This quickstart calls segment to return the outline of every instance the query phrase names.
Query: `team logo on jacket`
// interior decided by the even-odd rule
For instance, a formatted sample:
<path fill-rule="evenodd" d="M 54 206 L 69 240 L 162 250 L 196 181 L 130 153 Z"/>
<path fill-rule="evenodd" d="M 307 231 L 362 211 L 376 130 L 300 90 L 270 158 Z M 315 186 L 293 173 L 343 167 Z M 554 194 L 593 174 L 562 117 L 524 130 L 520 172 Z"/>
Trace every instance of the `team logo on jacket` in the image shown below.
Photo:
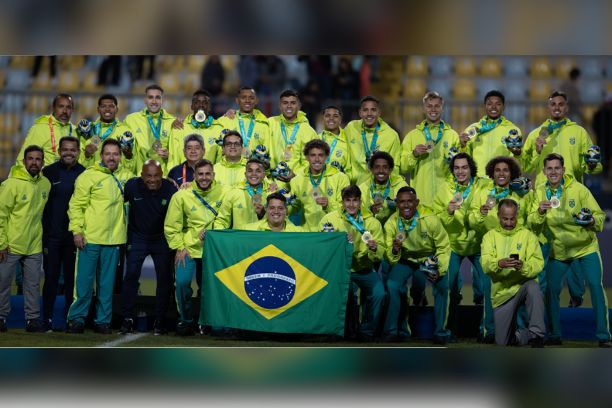
<path fill-rule="evenodd" d="M 193 207 L 192 205 L 191 211 L 193 212 L 197 211 L 196 210 L 195 204 Z"/>
<path fill-rule="evenodd" d="M 209 137 L 208 140 L 208 144 L 211 145 L 215 144 L 216 142 L 216 141 L 213 137 Z"/>
<path fill-rule="evenodd" d="M 167 130 L 163 130 L 162 133 L 162 137 L 166 138 L 167 136 L 168 138 L 168 134 Z"/>
<path fill-rule="evenodd" d="M 444 149 L 447 149 L 448 147 L 448 142 L 446 141 L 444 141 L 443 144 Z"/>
<path fill-rule="evenodd" d="M 336 150 L 336 154 L 335 152 L 336 158 L 340 158 L 342 154 L 342 150 Z"/>
<path fill-rule="evenodd" d="M 217 200 L 216 203 L 215 202 L 217 208 L 219 208 L 221 204 L 221 200 Z"/>
<path fill-rule="evenodd" d="M 235 208 L 242 209 L 243 208 L 242 203 L 238 203 L 237 207 Z"/>
<path fill-rule="evenodd" d="M 571 199 L 568 201 L 569 205 L 570 208 L 574 208 L 575 206 L 575 200 L 573 199 Z"/>
<path fill-rule="evenodd" d="M 167 204 L 167 200 L 166 199 L 162 199 L 161 203 L 163 207 L 164 206 Z"/>
<path fill-rule="evenodd" d="M 571 145 L 575 145 L 575 137 L 571 137 L 569 140 Z"/>
<path fill-rule="evenodd" d="M 28 200 L 27 199 L 27 196 L 24 194 L 21 199 L 24 201 Z"/>
<path fill-rule="evenodd" d="M 428 236 L 427 232 L 421 232 L 421 238 L 423 239 L 427 239 L 428 237 Z"/>
<path fill-rule="evenodd" d="M 333 194 L 333 190 L 330 186 L 327 190 L 327 195 L 331 197 Z"/>
<path fill-rule="evenodd" d="M 47 198 L 47 193 L 46 192 L 42 192 L 42 198 L 45 199 Z"/>
<path fill-rule="evenodd" d="M 253 137 L 255 140 L 259 140 L 260 138 L 259 133 L 254 133 Z"/>
<path fill-rule="evenodd" d="M 522 243 L 518 242 L 520 243 L 517 243 L 517 247 L 516 247 L 518 251 L 520 251 L 522 247 Z"/>

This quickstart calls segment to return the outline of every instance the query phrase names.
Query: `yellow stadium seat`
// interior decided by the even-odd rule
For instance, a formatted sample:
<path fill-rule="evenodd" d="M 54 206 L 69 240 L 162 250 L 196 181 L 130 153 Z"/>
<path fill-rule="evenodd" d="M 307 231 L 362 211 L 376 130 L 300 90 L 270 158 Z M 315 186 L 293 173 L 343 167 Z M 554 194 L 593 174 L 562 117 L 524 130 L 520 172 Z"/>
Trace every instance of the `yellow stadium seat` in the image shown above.
<path fill-rule="evenodd" d="M 85 56 L 58 56 L 58 68 L 66 70 L 79 70 L 84 66 L 85 62 Z"/>
<path fill-rule="evenodd" d="M 403 90 L 403 96 L 408 99 L 421 99 L 426 92 L 426 84 L 424 80 L 420 79 L 410 79 L 406 81 Z"/>
<path fill-rule="evenodd" d="M 185 93 L 191 94 L 201 87 L 201 74 L 194 72 L 188 72 L 185 76 L 182 82 L 183 84 L 183 89 Z"/>
<path fill-rule="evenodd" d="M 159 71 L 164 72 L 178 72 L 182 68 L 183 62 L 183 56 L 166 55 L 156 56 L 155 63 Z"/>
<path fill-rule="evenodd" d="M 80 98 L 77 102 L 76 107 L 78 110 L 78 116 L 74 115 L 75 119 L 74 122 L 77 122 L 82 119 L 86 117 L 91 118 L 95 118 L 98 116 L 97 111 L 97 97 L 93 96 L 86 96 Z"/>
<path fill-rule="evenodd" d="M 221 63 L 226 72 L 235 70 L 237 67 L 239 57 L 235 55 L 224 55 L 220 56 Z"/>
<path fill-rule="evenodd" d="M 552 91 L 551 89 L 551 85 L 548 81 L 538 80 L 531 83 L 528 91 L 529 97 L 532 100 L 539 101 L 546 100 L 550 95 Z"/>
<path fill-rule="evenodd" d="M 565 57 L 557 61 L 555 65 L 555 76 L 560 79 L 565 79 L 569 77 L 569 71 L 577 65 L 573 58 Z"/>
<path fill-rule="evenodd" d="M 528 121 L 534 125 L 538 125 L 548 118 L 548 113 L 549 115 L 548 109 L 544 106 L 536 105 L 538 106 L 533 106 L 529 108 L 528 113 Z"/>
<path fill-rule="evenodd" d="M 46 114 L 50 108 L 50 102 L 48 98 L 43 96 L 34 95 L 26 98 L 25 109 L 26 113 L 33 113 L 39 115 Z"/>
<path fill-rule="evenodd" d="M 52 82 L 51 84 L 51 79 L 47 71 L 42 71 L 44 72 L 39 72 L 38 76 L 35 78 L 33 83 L 32 84 L 31 89 L 36 90 L 50 90 L 51 88 Z"/>
<path fill-rule="evenodd" d="M 180 84 L 178 76 L 176 73 L 164 73 L 159 76 L 159 84 L 164 90 L 164 92 L 171 93 L 175 93 L 179 92 L 180 88 Z"/>
<path fill-rule="evenodd" d="M 406 73 L 410 76 L 415 76 L 419 77 L 428 75 L 428 62 L 426 57 L 422 56 L 409 56 L 407 60 L 406 67 Z"/>
<path fill-rule="evenodd" d="M 408 104 L 403 107 L 402 112 L 402 119 L 404 126 L 405 133 L 411 130 L 419 123 L 424 119 L 424 116 L 422 106 L 418 104 Z"/>
<path fill-rule="evenodd" d="M 455 74 L 459 76 L 474 76 L 476 73 L 476 64 L 474 58 L 470 57 L 458 57 L 455 61 L 454 70 L 455 68 Z"/>
<path fill-rule="evenodd" d="M 453 96 L 458 100 L 463 101 L 467 101 L 474 100 L 476 96 L 476 86 L 473 80 L 466 79 L 456 79 L 453 89 Z"/>
<path fill-rule="evenodd" d="M 477 106 L 471 106 L 463 104 L 459 104 L 461 105 L 452 106 L 450 111 L 452 124 L 454 129 L 460 134 L 468 125 L 472 123 L 477 119 L 479 114 Z"/>
<path fill-rule="evenodd" d="M 480 72 L 482 76 L 489 77 L 500 77 L 502 74 L 502 65 L 501 61 L 497 58 L 489 57 L 482 60 L 480 67 Z"/>
<path fill-rule="evenodd" d="M 102 89 L 102 87 L 98 85 L 97 80 L 98 82 L 98 76 L 97 72 L 93 71 L 88 71 L 84 73 L 82 83 L 82 87 L 84 91 L 93 92 L 100 92 Z"/>
<path fill-rule="evenodd" d="M 174 115 L 177 110 L 178 106 L 178 104 L 175 98 L 164 98 L 164 109 Z"/>
<path fill-rule="evenodd" d="M 2 70 L 1 72 L 0 70 L 0 89 L 3 89 L 6 81 L 6 71 Z"/>
<path fill-rule="evenodd" d="M 32 69 L 34 61 L 34 57 L 32 56 L 13 56 L 11 57 L 10 66 L 13 68 L 28 69 Z M 45 59 L 45 64 L 48 64 L 48 59 Z M 43 69 L 41 66 L 41 70 Z"/>
<path fill-rule="evenodd" d="M 74 71 L 64 71 L 59 73 L 58 89 L 64 92 L 69 92 L 79 90 L 80 84 L 78 73 Z"/>
<path fill-rule="evenodd" d="M 188 55 L 187 58 L 186 67 L 188 71 L 193 73 L 198 72 L 196 73 L 201 73 L 203 67 L 206 61 L 206 56 L 202 55 Z"/>
<path fill-rule="evenodd" d="M 531 77 L 536 78 L 550 78 L 552 71 L 548 58 L 535 58 L 531 61 L 530 72 Z"/>

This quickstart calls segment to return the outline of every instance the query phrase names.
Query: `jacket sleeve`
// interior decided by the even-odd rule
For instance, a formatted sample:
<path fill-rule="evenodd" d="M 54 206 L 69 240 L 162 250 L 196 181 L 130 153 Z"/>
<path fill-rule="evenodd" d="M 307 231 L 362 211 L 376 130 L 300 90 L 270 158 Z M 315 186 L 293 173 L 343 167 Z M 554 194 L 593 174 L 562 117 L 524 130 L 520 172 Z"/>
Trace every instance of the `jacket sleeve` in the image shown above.
<path fill-rule="evenodd" d="M 91 187 L 92 182 L 90 178 L 87 177 L 88 174 L 84 172 L 76 179 L 74 191 L 69 203 L 68 215 L 69 219 L 69 224 L 68 229 L 74 234 L 81 234 L 84 232 L 85 218 L 85 212 L 90 203 Z"/>
<path fill-rule="evenodd" d="M 326 212 L 328 213 L 340 209 L 342 206 L 342 190 L 350 185 L 349 177 L 345 174 L 338 172 L 339 175 L 333 198 L 329 203 Z"/>
<path fill-rule="evenodd" d="M 403 174 L 413 171 L 416 166 L 419 159 L 413 155 L 413 151 L 416 144 L 413 137 L 414 133 L 413 130 L 405 135 L 404 139 L 401 144 L 400 167 L 400 173 Z"/>
<path fill-rule="evenodd" d="M 437 217 L 433 217 L 431 223 L 432 227 L 432 231 L 434 242 L 436 249 L 435 255 L 438 259 L 438 270 L 441 276 L 443 276 L 447 273 L 450 259 L 451 250 L 448 235 L 446 231 L 441 223 Z"/>
<path fill-rule="evenodd" d="M 15 203 L 15 192 L 11 185 L 10 178 L 0 185 L 0 251 L 8 248 L 8 221 L 11 213 L 12 213 Z"/>
<path fill-rule="evenodd" d="M 398 254 L 393 254 L 393 240 L 395 239 L 397 226 L 395 222 L 391 222 L 387 221 L 384 226 L 385 250 L 385 256 L 391 265 L 393 265 L 400 261 L 401 253 L 401 248 Z"/>
<path fill-rule="evenodd" d="M 164 224 L 164 231 L 168 244 L 171 249 L 180 250 L 188 248 L 184 242 L 184 232 L 186 229 L 183 223 L 184 218 L 182 209 L 183 203 L 183 199 L 181 194 L 177 193 L 172 198 L 170 201 Z"/>
<path fill-rule="evenodd" d="M 544 261 L 542 253 L 539 242 L 537 238 L 533 233 L 529 233 L 529 238 L 527 242 L 527 246 L 525 250 L 525 258 L 522 269 L 520 271 L 523 276 L 527 278 L 535 278 L 542 270 L 544 266 Z"/>
<path fill-rule="evenodd" d="M 499 260 L 495 248 L 493 236 L 490 232 L 484 235 L 481 245 L 481 264 L 483 269 L 486 274 L 491 275 L 497 275 L 501 273 L 503 269 L 499 268 L 498 263 Z"/>
<path fill-rule="evenodd" d="M 546 218 L 546 213 L 542 215 L 539 212 L 539 207 L 540 199 L 536 189 L 530 193 L 531 197 L 527 201 L 528 201 L 527 216 L 527 221 L 526 223 L 527 227 L 540 227 L 545 222 Z"/>

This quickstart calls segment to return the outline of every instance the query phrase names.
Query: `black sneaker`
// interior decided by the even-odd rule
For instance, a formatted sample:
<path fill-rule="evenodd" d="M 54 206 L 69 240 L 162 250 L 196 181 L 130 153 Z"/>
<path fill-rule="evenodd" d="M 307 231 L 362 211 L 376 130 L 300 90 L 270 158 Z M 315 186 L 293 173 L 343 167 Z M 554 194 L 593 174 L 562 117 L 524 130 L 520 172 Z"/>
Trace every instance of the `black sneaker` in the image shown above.
<path fill-rule="evenodd" d="M 94 332 L 101 334 L 107 335 L 112 334 L 112 331 L 109 324 L 96 324 L 94 328 Z"/>
<path fill-rule="evenodd" d="M 436 336 L 434 335 L 432 340 L 433 344 L 445 346 L 449 341 L 449 337 L 447 336 Z"/>
<path fill-rule="evenodd" d="M 209 325 L 198 325 L 200 335 L 210 335 L 212 332 L 212 327 Z"/>
<path fill-rule="evenodd" d="M 134 332 L 134 322 L 132 318 L 125 318 L 122 323 L 121 327 L 120 328 L 120 333 L 123 334 L 129 334 Z"/>
<path fill-rule="evenodd" d="M 180 326 L 182 325 L 177 326 L 176 334 L 179 336 L 192 336 L 195 334 L 192 325 L 188 324 L 190 325 L 186 325 Z"/>
<path fill-rule="evenodd" d="M 474 297 L 473 300 L 474 305 L 480 306 L 484 304 L 484 297 L 480 296 L 476 296 L 478 297 Z"/>
<path fill-rule="evenodd" d="M 551 337 L 546 340 L 545 344 L 549 346 L 553 346 L 562 345 L 562 341 L 560 338 L 556 337 Z"/>
<path fill-rule="evenodd" d="M 76 321 L 69 321 L 66 328 L 66 332 L 69 333 L 76 334 L 80 334 L 84 333 L 84 325 L 82 322 Z"/>
<path fill-rule="evenodd" d="M 53 331 L 52 319 L 44 319 L 42 323 L 42 332 L 49 333 Z"/>
<path fill-rule="evenodd" d="M 601 340 L 598 342 L 598 346 L 601 348 L 612 348 L 612 344 L 610 340 Z"/>
<path fill-rule="evenodd" d="M 31 333 L 39 333 L 43 331 L 43 328 L 39 319 L 30 319 L 28 320 L 27 321 L 25 331 Z"/>
<path fill-rule="evenodd" d="M 8 328 L 7 330 L 6 319 L 4 318 L 0 318 L 0 332 L 7 332 Z"/>
<path fill-rule="evenodd" d="M 158 320 L 155 320 L 154 323 L 153 334 L 156 336 L 163 335 L 167 334 L 167 331 L 164 326 L 162 321 Z"/>
<path fill-rule="evenodd" d="M 495 335 L 493 334 L 489 334 L 485 336 L 484 336 L 481 334 L 479 334 L 477 338 L 477 342 L 483 344 L 494 344 L 495 342 Z"/>
<path fill-rule="evenodd" d="M 544 338 L 542 337 L 535 337 L 530 339 L 529 339 L 528 343 L 531 347 L 532 348 L 543 348 L 544 346 Z"/>
<path fill-rule="evenodd" d="M 583 298 L 581 297 L 571 297 L 568 306 L 570 308 L 577 308 L 581 306 L 583 302 Z"/>

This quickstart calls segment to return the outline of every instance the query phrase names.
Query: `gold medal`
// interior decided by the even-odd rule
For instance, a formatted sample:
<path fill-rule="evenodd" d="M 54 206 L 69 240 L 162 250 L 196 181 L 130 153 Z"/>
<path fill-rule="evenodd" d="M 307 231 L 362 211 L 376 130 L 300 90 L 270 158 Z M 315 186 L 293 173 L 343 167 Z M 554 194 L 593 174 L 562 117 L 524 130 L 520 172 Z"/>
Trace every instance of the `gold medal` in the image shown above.
<path fill-rule="evenodd" d="M 560 200 L 555 196 L 553 196 L 549 201 L 552 208 L 559 208 L 561 204 Z"/>
<path fill-rule="evenodd" d="M 463 196 L 461 192 L 456 192 L 454 196 L 453 197 L 452 201 L 459 205 L 461 205 L 464 199 L 463 200 Z"/>
<path fill-rule="evenodd" d="M 162 148 L 162 145 L 160 141 L 159 140 L 155 140 L 155 141 L 152 145 L 152 149 L 156 151 Z"/>
<path fill-rule="evenodd" d="M 489 195 L 486 200 L 485 204 L 489 209 L 493 209 L 495 206 L 497 202 L 497 200 L 494 195 Z"/>
<path fill-rule="evenodd" d="M 379 193 L 375 193 L 373 196 L 373 200 L 374 204 L 379 205 L 377 204 L 382 204 L 384 201 L 384 197 Z"/>
<path fill-rule="evenodd" d="M 312 198 L 315 200 L 320 197 L 321 197 L 321 192 L 319 188 L 317 187 L 316 187 L 312 189 L 311 194 Z"/>
<path fill-rule="evenodd" d="M 254 205 L 260 204 L 262 201 L 262 196 L 259 194 L 254 194 L 251 198 Z"/>
<path fill-rule="evenodd" d="M 92 145 L 98 146 L 101 140 L 99 136 L 93 136 L 90 140 L 90 144 L 94 144 Z"/>
<path fill-rule="evenodd" d="M 291 158 L 291 153 L 292 145 L 290 144 L 288 144 L 285 149 L 283 154 L 284 160 L 290 160 Z"/>
<path fill-rule="evenodd" d="M 366 231 L 362 234 L 361 238 L 364 243 L 369 243 L 367 242 L 373 239 L 373 238 L 372 234 L 368 231 Z"/>
<path fill-rule="evenodd" d="M 406 238 L 406 234 L 403 232 L 401 231 L 397 233 L 395 239 L 401 242 L 403 242 Z"/>
<path fill-rule="evenodd" d="M 466 132 L 466 133 L 470 139 L 471 139 L 477 135 L 477 129 L 473 127 L 470 127 Z"/>
<path fill-rule="evenodd" d="M 198 110 L 196 114 L 195 115 L 195 120 L 200 123 L 203 123 L 206 119 L 207 118 L 206 113 L 202 110 Z"/>
<path fill-rule="evenodd" d="M 430 140 L 425 143 L 427 153 L 431 153 L 433 150 L 435 146 L 435 143 L 431 140 Z"/>

